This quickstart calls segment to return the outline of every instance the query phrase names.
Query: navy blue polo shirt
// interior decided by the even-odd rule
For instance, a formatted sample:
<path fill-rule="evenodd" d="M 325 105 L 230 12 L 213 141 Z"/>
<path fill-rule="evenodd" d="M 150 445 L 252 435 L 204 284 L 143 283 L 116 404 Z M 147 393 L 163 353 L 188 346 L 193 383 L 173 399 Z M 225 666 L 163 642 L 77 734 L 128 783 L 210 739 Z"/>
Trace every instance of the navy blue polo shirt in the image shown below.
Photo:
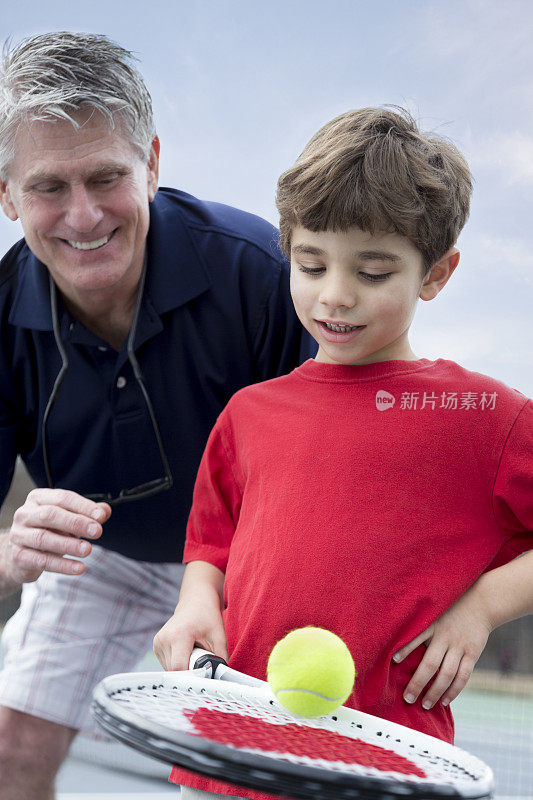
<path fill-rule="evenodd" d="M 153 497 L 115 506 L 98 544 L 136 559 L 156 562 L 180 560 L 197 468 L 210 430 L 231 395 L 241 387 L 288 372 L 317 349 L 300 325 L 290 302 L 288 265 L 279 252 L 277 230 L 260 218 L 220 204 L 201 201 L 177 190 L 160 189 L 150 207 L 147 274 L 134 347 L 161 431 L 174 482 L 172 488 Z M 126 344 L 119 353 L 75 319 L 59 301 L 59 329 L 70 363 L 46 427 L 53 484 L 84 494 L 109 493 L 113 494 L 163 476 L 164 471 L 146 404 L 127 357 Z M 9 251 L 0 264 L 0 319 L 2 339 L 0 358 L 0 501 L 6 498 L 18 453 L 38 486 L 47 486 L 42 451 L 42 416 L 62 362 L 53 335 L 47 268 L 32 254 L 23 239 Z"/>

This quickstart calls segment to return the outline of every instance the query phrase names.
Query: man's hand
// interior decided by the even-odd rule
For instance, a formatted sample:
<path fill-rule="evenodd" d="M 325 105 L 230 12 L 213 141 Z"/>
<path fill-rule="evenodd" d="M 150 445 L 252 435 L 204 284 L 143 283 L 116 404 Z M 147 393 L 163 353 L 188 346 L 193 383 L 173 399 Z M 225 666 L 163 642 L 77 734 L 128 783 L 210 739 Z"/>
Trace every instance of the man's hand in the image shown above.
<path fill-rule="evenodd" d="M 475 584 L 428 628 L 394 655 L 393 660 L 398 664 L 416 648 L 422 644 L 426 644 L 427 649 L 419 665 L 404 692 L 404 699 L 409 703 L 414 703 L 430 680 L 437 674 L 431 686 L 423 696 L 422 705 L 425 709 L 431 709 L 440 698 L 442 705 L 447 705 L 456 698 L 465 686 L 493 628 Z"/>
<path fill-rule="evenodd" d="M 86 557 L 91 551 L 91 544 L 81 538 L 98 539 L 102 533 L 102 524 L 110 517 L 111 509 L 106 503 L 95 503 L 74 492 L 61 489 L 34 489 L 29 494 L 24 504 L 15 512 L 12 525 L 2 549 L 2 572 L 6 578 L 15 583 L 33 582 L 45 571 L 71 575 L 81 574 L 86 567 L 77 559 Z"/>

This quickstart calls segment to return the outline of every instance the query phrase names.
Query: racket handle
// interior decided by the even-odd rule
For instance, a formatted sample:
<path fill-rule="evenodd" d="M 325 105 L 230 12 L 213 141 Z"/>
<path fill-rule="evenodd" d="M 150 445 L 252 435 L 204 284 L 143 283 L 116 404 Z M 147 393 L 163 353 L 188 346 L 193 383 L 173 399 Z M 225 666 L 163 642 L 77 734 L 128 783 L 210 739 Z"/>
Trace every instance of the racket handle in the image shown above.
<path fill-rule="evenodd" d="M 223 658 L 201 648 L 194 648 L 191 654 L 189 665 L 189 669 L 201 669 L 205 672 L 202 677 L 210 679 L 229 681 L 243 685 L 266 687 L 265 682 L 253 677 L 230 668 Z"/>
<path fill-rule="evenodd" d="M 191 654 L 189 664 L 189 669 L 211 668 L 211 674 L 206 675 L 206 677 L 215 677 L 218 666 L 227 666 L 226 661 L 221 657 L 217 656 L 211 652 L 195 646 Z"/>

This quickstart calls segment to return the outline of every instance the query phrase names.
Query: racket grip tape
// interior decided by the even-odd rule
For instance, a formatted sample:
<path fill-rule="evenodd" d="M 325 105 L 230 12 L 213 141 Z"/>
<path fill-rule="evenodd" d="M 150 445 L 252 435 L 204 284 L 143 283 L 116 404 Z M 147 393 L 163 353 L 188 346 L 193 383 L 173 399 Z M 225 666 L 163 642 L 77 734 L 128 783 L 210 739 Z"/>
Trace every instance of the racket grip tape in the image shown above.
<path fill-rule="evenodd" d="M 211 673 L 210 677 L 214 677 L 217 669 L 220 666 L 227 666 L 226 661 L 222 658 L 209 651 L 197 647 L 192 650 L 189 662 L 189 669 L 204 669 L 210 666 L 211 668 Z"/>

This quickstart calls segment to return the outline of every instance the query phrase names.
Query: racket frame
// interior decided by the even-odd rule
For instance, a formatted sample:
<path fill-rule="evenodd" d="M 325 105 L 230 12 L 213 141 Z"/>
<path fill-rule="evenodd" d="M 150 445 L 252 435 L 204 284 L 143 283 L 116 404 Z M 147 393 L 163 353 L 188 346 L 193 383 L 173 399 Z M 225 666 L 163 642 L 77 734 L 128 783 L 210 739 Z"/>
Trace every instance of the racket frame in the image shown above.
<path fill-rule="evenodd" d="M 316 766 L 294 764 L 271 756 L 246 752 L 184 732 L 177 731 L 156 722 L 146 720 L 139 714 L 119 705 L 109 698 L 118 691 L 128 691 L 127 687 L 171 687 L 179 683 L 181 689 L 188 685 L 190 692 L 205 690 L 202 683 L 209 678 L 240 684 L 253 704 L 254 696 L 260 704 L 279 705 L 264 682 L 233 670 L 221 663 L 213 664 L 208 659 L 200 669 L 178 672 L 126 673 L 107 677 L 95 688 L 92 711 L 99 724 L 115 738 L 147 755 L 209 777 L 240 785 L 252 789 L 311 800 L 387 800 L 402 798 L 416 798 L 420 800 L 440 800 L 444 798 L 468 798 L 472 800 L 491 800 L 493 785 L 491 770 L 476 758 L 447 743 L 397 724 L 343 707 L 324 717 L 336 721 L 347 722 L 356 727 L 373 729 L 377 737 L 383 736 L 382 746 L 387 750 L 387 739 L 394 751 L 394 741 L 408 741 L 409 747 L 421 749 L 431 755 L 430 744 L 434 742 L 440 758 L 456 763 L 460 754 L 466 761 L 483 768 L 485 773 L 479 782 L 459 791 L 455 786 L 425 782 L 401 781 L 387 777 L 357 776 Z M 114 713 L 113 706 L 120 708 L 120 713 Z M 408 730 L 409 740 L 404 736 Z"/>

